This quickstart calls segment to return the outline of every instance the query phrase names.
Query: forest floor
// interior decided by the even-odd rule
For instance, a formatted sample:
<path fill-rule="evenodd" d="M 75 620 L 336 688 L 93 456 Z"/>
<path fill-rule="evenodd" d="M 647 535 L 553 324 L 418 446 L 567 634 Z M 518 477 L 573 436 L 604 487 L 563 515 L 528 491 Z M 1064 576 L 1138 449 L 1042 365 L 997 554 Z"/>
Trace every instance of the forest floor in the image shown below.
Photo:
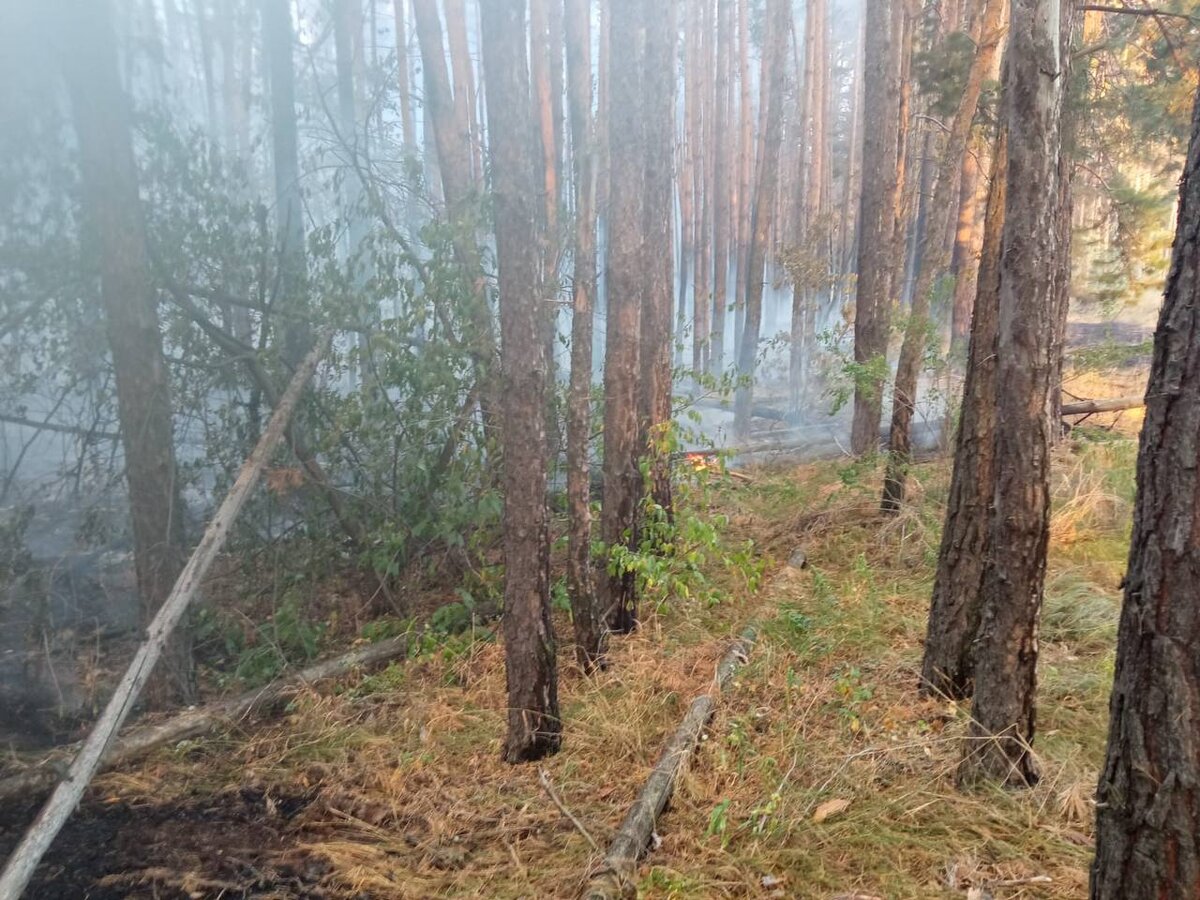
<path fill-rule="evenodd" d="M 1041 643 L 1037 749 L 1045 777 L 1032 791 L 958 791 L 953 780 L 969 706 L 918 699 L 915 688 L 949 473 L 945 459 L 915 466 L 910 506 L 894 519 L 876 517 L 880 469 L 875 462 L 772 463 L 745 469 L 750 480 L 721 476 L 690 500 L 696 521 L 723 523 L 720 540 L 731 555 L 751 540 L 763 571 L 710 558 L 705 566 L 716 594 L 672 598 L 644 612 L 641 632 L 613 640 L 608 671 L 587 678 L 573 666 L 566 614 L 558 613 L 564 746 L 540 765 L 508 766 L 500 762 L 505 697 L 502 647 L 484 630 L 431 642 L 413 659 L 301 694 L 280 717 L 239 723 L 221 735 L 178 744 L 128 768 L 101 775 L 42 866 L 28 896 L 42 898 L 420 898 L 440 896 L 574 897 L 601 856 L 550 801 L 538 780 L 544 770 L 566 806 L 602 848 L 612 836 L 691 698 L 709 688 L 717 661 L 748 620 L 762 623 L 760 640 L 726 694 L 639 870 L 639 894 L 648 897 L 914 898 L 971 897 L 1071 898 L 1084 896 L 1092 845 L 1092 795 L 1103 753 L 1118 611 L 1133 497 L 1138 411 L 1078 430 L 1056 451 L 1051 548 Z M 0 859 L 13 846 L 36 807 L 0 810 Z M 1134 391 L 1080 377 L 1074 380 L 1097 397 Z M 797 548 L 808 557 L 804 571 L 785 564 Z"/>

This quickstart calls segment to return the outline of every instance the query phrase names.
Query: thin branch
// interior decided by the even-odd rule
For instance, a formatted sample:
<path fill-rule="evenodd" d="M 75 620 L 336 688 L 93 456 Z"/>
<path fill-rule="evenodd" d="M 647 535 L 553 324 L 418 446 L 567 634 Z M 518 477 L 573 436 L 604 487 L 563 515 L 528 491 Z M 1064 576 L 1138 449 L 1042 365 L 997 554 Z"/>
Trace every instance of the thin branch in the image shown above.
<path fill-rule="evenodd" d="M 595 851 L 600 852 L 601 848 L 577 817 L 569 811 L 558 796 L 550 779 L 548 772 L 544 769 L 539 769 L 539 782 L 553 803 L 559 810 L 574 826 L 588 842 Z"/>

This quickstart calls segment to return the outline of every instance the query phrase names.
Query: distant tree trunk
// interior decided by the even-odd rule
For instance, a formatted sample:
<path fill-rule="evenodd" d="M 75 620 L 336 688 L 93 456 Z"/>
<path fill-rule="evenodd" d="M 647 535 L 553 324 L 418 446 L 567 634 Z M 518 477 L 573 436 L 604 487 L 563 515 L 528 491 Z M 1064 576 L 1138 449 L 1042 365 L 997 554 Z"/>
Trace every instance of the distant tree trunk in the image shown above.
<path fill-rule="evenodd" d="M 714 178 L 715 192 L 713 312 L 709 345 L 709 372 L 718 378 L 724 370 L 724 346 L 729 269 L 731 209 L 731 145 L 727 137 L 731 122 L 730 89 L 731 47 L 733 40 L 733 0 L 717 0 L 717 47 L 715 69 L 714 124 Z"/>
<path fill-rule="evenodd" d="M 687 303 L 693 265 L 695 225 L 693 206 L 693 178 L 690 147 L 694 130 L 690 112 L 694 100 L 690 73 L 694 67 L 691 61 L 692 53 L 691 28 L 685 24 L 684 57 L 684 112 L 681 123 L 682 139 L 677 142 L 676 153 L 678 172 L 677 185 L 680 215 L 679 277 L 677 303 L 675 342 L 676 348 L 676 366 L 683 366 L 686 349 L 684 339 L 687 326 Z"/>
<path fill-rule="evenodd" d="M 591 562 L 591 531 L 589 445 L 591 428 L 591 395 L 593 360 L 593 308 L 596 282 L 595 141 L 592 113 L 592 78 L 589 0 L 567 0 L 565 17 L 568 90 L 575 189 L 574 274 L 573 278 L 570 386 L 567 410 L 568 580 L 578 663 L 587 672 L 601 664 L 606 646 L 606 626 L 596 595 Z"/>
<path fill-rule="evenodd" d="M 934 175 L 932 196 L 926 208 L 927 221 L 919 242 L 918 262 L 911 306 L 895 377 L 888 461 L 881 506 L 884 513 L 897 513 L 904 501 L 908 467 L 911 462 L 911 429 L 921 365 L 930 332 L 929 311 L 936 282 L 949 263 L 944 238 L 956 209 L 957 175 L 961 168 L 985 75 L 990 71 L 1002 34 L 1002 17 L 1005 0 L 988 0 L 979 32 L 973 36 L 977 49 Z"/>
<path fill-rule="evenodd" d="M 748 0 L 737 0 L 738 34 L 739 110 L 739 152 L 737 229 L 735 282 L 736 288 L 734 340 L 735 354 L 741 345 L 745 314 L 747 281 L 746 274 L 750 231 L 751 185 L 755 161 L 755 150 L 752 127 L 752 99 L 749 59 L 749 33 L 750 29 Z"/>
<path fill-rule="evenodd" d="M 971 328 L 965 383 L 955 446 L 953 470 L 932 597 L 922 665 L 921 693 L 961 700 L 970 696 L 973 688 L 973 645 L 980 621 L 982 573 L 989 550 L 988 518 L 993 494 L 996 376 L 996 342 L 999 324 L 1000 257 L 1006 200 L 1006 140 L 1002 129 L 995 148 L 986 207 L 986 219 Z"/>
<path fill-rule="evenodd" d="M 363 189 L 354 160 L 361 151 L 359 145 L 360 113 L 356 87 L 356 72 L 362 68 L 361 51 L 361 9 L 358 5 L 361 0 L 337 0 L 333 10 L 339 119 L 338 126 L 344 146 L 341 150 L 351 157 L 345 180 L 345 203 L 350 245 L 350 258 L 356 257 L 366 236 L 366 229 L 360 206 Z"/>
<path fill-rule="evenodd" d="M 472 290 L 471 317 L 471 343 L 476 382 L 480 385 L 481 406 L 485 425 L 495 424 L 492 411 L 498 407 L 499 399 L 490 376 L 495 366 L 495 340 L 494 325 L 486 293 L 479 250 L 474 234 L 478 197 L 471 169 L 471 147 L 469 137 L 469 126 L 457 120 L 453 92 L 446 60 L 437 0 L 413 0 L 413 9 L 422 58 L 425 89 L 424 103 L 432 125 L 448 216 L 457 225 L 453 242 L 456 259 L 470 282 Z"/>
<path fill-rule="evenodd" d="M 645 176 L 643 213 L 645 238 L 645 287 L 642 298 L 639 450 L 650 455 L 650 490 L 653 501 L 670 516 L 673 512 L 668 449 L 663 445 L 664 431 L 671 419 L 672 374 L 671 369 L 671 326 L 673 271 L 673 156 L 676 66 L 676 0 L 655 0 L 646 17 L 646 45 L 642 95 L 645 140 L 643 149 Z"/>
<path fill-rule="evenodd" d="M 469 52 L 466 21 L 465 0 L 444 0 L 447 36 L 454 83 L 454 115 L 462 140 L 466 143 L 470 162 L 471 182 L 476 190 L 481 190 L 483 183 L 480 130 L 476 117 L 476 93 L 472 62 Z"/>
<path fill-rule="evenodd" d="M 886 360 L 889 331 L 895 224 L 897 201 L 898 126 L 900 115 L 899 41 L 893 26 L 893 4 L 903 0 L 866 0 L 864 75 L 864 118 L 871 126 L 864 129 L 862 157 L 862 182 L 858 229 L 858 272 L 854 330 L 854 362 L 862 369 L 855 375 L 854 410 L 851 439 L 851 451 L 861 455 L 875 448 L 879 441 L 883 383 L 882 370 Z"/>
<path fill-rule="evenodd" d="M 58 29 L 63 41 L 63 65 L 72 106 L 79 151 L 84 223 L 99 264 L 106 329 L 113 361 L 134 544 L 135 565 L 143 622 L 149 622 L 172 588 L 185 562 L 184 513 L 174 452 L 170 380 L 163 349 L 132 146 L 129 102 L 121 86 L 111 6 L 106 0 L 72 5 L 72 12 L 61 19 Z M 182 622 L 171 638 L 147 691 L 150 704 L 156 707 L 195 701 L 196 689 L 190 629 Z"/>
<path fill-rule="evenodd" d="M 402 145 L 411 152 L 415 144 L 415 126 L 412 108 L 407 41 L 408 37 L 407 26 L 406 0 L 393 0 L 396 41 L 397 69 L 397 85 L 401 115 Z"/>
<path fill-rule="evenodd" d="M 696 182 L 695 199 L 696 226 L 695 241 L 693 368 L 697 378 L 708 371 L 712 314 L 713 186 L 712 173 L 712 82 L 713 51 L 712 28 L 714 21 L 713 0 L 699 0 L 700 9 L 694 13 L 698 26 L 698 47 L 697 70 L 694 80 L 696 91 L 697 140 L 693 146 L 693 176 Z"/>
<path fill-rule="evenodd" d="M 545 400 L 547 373 L 539 298 L 534 175 L 534 139 L 525 24 L 526 0 L 490 0 L 483 4 L 483 62 L 488 87 L 487 108 L 500 289 L 502 344 L 505 509 L 504 514 L 505 603 L 503 624 L 508 695 L 508 731 L 502 756 L 510 763 L 534 760 L 557 751 L 561 741 L 555 650 L 549 592 L 549 550 L 546 490 Z"/>
<path fill-rule="evenodd" d="M 763 150 L 755 193 L 752 217 L 753 225 L 746 277 L 746 318 L 738 358 L 738 374 L 744 383 L 740 383 L 735 398 L 735 433 L 740 436 L 749 435 L 753 393 L 753 379 L 760 335 L 767 241 L 771 229 L 778 175 L 778 160 L 784 97 L 786 39 L 789 32 L 790 10 L 787 0 L 768 0 L 766 39 L 761 76 L 768 85 L 762 143 Z"/>
<path fill-rule="evenodd" d="M 847 144 L 847 172 L 843 187 L 841 222 L 841 237 L 839 249 L 838 272 L 847 283 L 849 274 L 856 271 L 856 234 L 861 224 L 855 214 L 860 205 L 861 161 L 862 143 L 859 136 L 862 130 L 863 94 L 863 71 L 864 33 L 861 27 L 856 40 L 851 87 L 850 134 Z"/>
<path fill-rule="evenodd" d="M 1200 896 L 1200 836 L 1197 824 L 1196 790 L 1200 782 L 1200 746 L 1197 742 L 1200 679 L 1195 656 L 1200 643 L 1200 544 L 1200 469 L 1197 465 L 1196 436 L 1200 431 L 1200 124 L 1200 102 L 1193 113 L 1191 139 L 1182 184 L 1172 264 L 1158 326 L 1139 453 L 1133 533 L 1119 631 L 1106 761 L 1098 786 L 1096 854 L 1092 867 L 1090 897 L 1094 900 L 1149 900 Z"/>
<path fill-rule="evenodd" d="M 1055 331 L 1062 292 L 1061 278 L 1069 255 L 1069 232 L 1059 226 L 1063 202 L 1062 113 L 1070 60 L 1069 40 L 1073 6 L 1052 0 L 1013 0 L 1001 115 L 1008 130 L 1008 188 L 1000 267 L 1000 307 L 996 378 L 996 423 L 994 448 L 995 472 L 988 554 L 982 584 L 983 609 L 976 655 L 974 703 L 967 750 L 959 773 L 965 783 L 987 778 L 1017 785 L 1034 783 L 1039 776 L 1031 750 L 1035 727 L 1037 627 L 1041 606 L 1049 530 L 1051 425 L 1045 412 L 1055 370 Z"/>
<path fill-rule="evenodd" d="M 637 442 L 638 385 L 640 369 L 640 314 L 645 266 L 644 213 L 643 118 L 641 114 L 646 34 L 644 0 L 614 4 L 609 12 L 610 46 L 620 48 L 621 64 L 611 67 L 608 110 L 609 186 L 607 285 L 607 317 L 604 382 L 605 412 L 601 538 L 610 550 L 622 545 L 633 549 L 639 545 L 638 511 L 643 489 L 639 461 L 642 449 Z M 636 583 L 633 572 L 620 571 L 604 575 L 602 597 L 611 631 L 630 633 L 637 623 Z"/>
<path fill-rule="evenodd" d="M 263 38 L 270 83 L 270 107 L 276 207 L 276 238 L 279 270 L 278 291 L 284 308 L 291 314 L 283 328 L 281 357 L 292 368 L 298 365 L 307 353 L 312 340 L 311 327 L 306 318 L 308 312 L 304 212 L 301 192 L 292 51 L 294 39 L 289 0 L 262 0 Z"/>
<path fill-rule="evenodd" d="M 952 304 L 950 349 L 951 359 L 960 365 L 965 356 L 971 325 L 971 312 L 974 301 L 982 238 L 979 210 L 979 166 L 975 153 L 968 151 L 963 156 L 960 178 L 960 194 L 954 252 L 955 285 Z"/>

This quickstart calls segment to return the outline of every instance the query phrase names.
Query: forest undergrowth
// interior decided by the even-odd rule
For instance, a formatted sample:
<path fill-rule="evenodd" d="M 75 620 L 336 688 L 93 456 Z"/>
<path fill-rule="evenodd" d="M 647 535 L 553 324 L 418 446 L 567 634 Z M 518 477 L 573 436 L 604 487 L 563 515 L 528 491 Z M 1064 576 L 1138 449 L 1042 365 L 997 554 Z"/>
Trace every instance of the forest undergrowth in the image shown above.
<path fill-rule="evenodd" d="M 1000 897 L 1080 897 L 1092 846 L 1092 795 L 1103 750 L 1121 579 L 1127 546 L 1136 444 L 1127 434 L 1080 428 L 1056 454 L 1050 567 L 1042 632 L 1038 749 L 1045 775 L 1034 791 L 958 793 L 953 778 L 969 706 L 917 699 L 915 688 L 949 470 L 943 461 L 918 465 L 912 504 L 890 521 L 873 514 L 880 471 L 871 463 L 770 464 L 746 469 L 750 479 L 715 476 L 711 488 L 691 494 L 691 520 L 720 523 L 723 552 L 698 560 L 706 590 L 649 606 L 640 633 L 613 641 L 609 669 L 589 678 L 572 665 L 568 638 L 560 637 L 565 748 L 539 766 L 508 766 L 499 761 L 505 690 L 501 648 L 483 626 L 425 642 L 416 657 L 378 672 L 306 692 L 279 717 L 163 750 L 138 766 L 99 777 L 74 827 L 85 829 L 107 821 L 120 836 L 82 860 L 50 861 L 39 897 L 65 896 L 90 878 L 93 897 L 205 896 L 369 898 L 452 896 L 573 896 L 600 855 L 548 797 L 540 774 L 600 848 L 611 837 L 691 698 L 707 689 L 717 661 L 746 620 L 765 623 L 759 643 L 728 693 L 639 873 L 642 896 L 960 897 L 973 887 Z M 753 540 L 758 564 L 727 564 Z M 803 571 L 786 564 L 798 548 L 808 559 Z M 571 634 L 564 610 L 559 610 L 558 634 Z"/>

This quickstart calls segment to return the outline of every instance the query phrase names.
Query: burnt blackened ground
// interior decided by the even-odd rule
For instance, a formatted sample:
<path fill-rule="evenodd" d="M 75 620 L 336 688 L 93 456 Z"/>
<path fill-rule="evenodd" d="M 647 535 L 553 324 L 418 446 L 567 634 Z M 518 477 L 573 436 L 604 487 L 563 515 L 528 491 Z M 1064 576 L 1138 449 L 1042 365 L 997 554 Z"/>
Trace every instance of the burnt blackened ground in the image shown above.
<path fill-rule="evenodd" d="M 323 898 L 329 895 L 318 886 L 328 867 L 318 859 L 295 849 L 303 827 L 296 819 L 308 805 L 312 795 L 276 796 L 261 790 L 244 788 L 192 801 L 159 803 L 92 798 L 73 815 L 39 868 L 25 896 L 42 900 L 124 900 L 130 898 L 165 900 L 204 898 Z M 35 803 L 20 808 L 15 804 L 0 811 L 0 860 L 11 852 L 37 811 Z"/>

